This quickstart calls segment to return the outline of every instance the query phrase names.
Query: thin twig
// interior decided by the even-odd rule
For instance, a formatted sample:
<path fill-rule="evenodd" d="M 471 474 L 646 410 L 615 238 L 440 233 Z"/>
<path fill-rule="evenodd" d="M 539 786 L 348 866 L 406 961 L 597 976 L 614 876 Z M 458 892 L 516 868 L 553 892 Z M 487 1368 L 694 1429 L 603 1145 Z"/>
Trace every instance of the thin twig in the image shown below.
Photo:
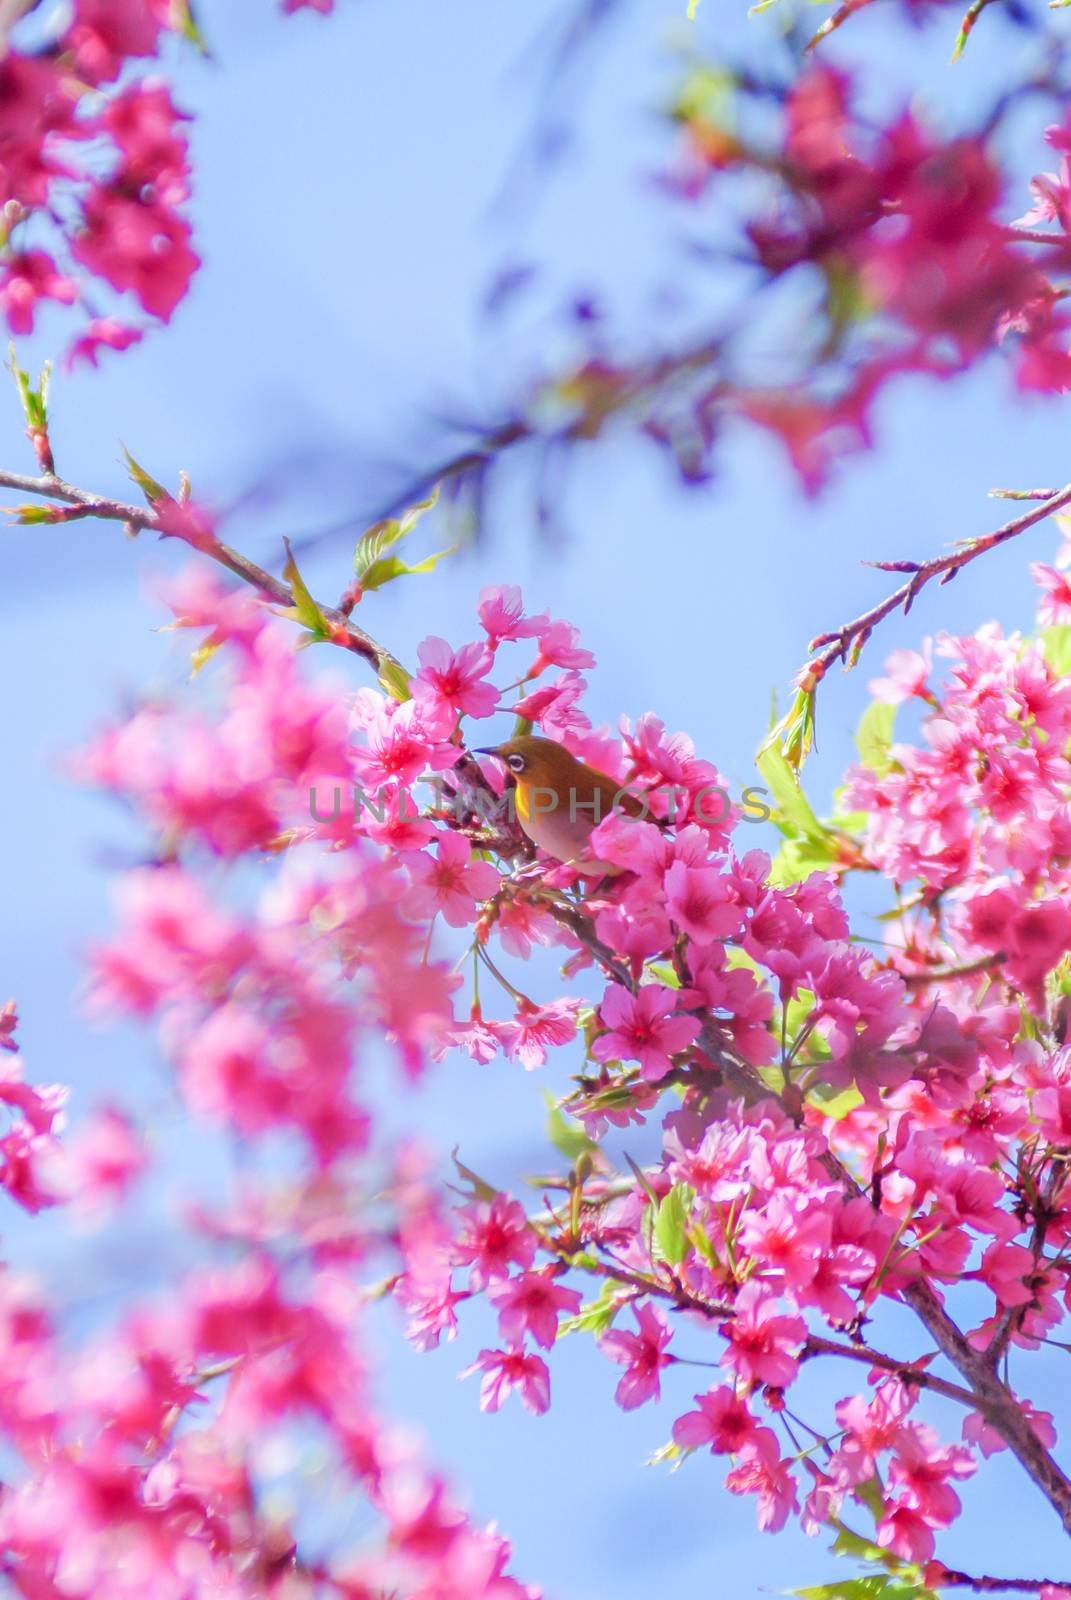
<path fill-rule="evenodd" d="M 809 1335 L 801 1355 L 801 1359 L 822 1355 L 841 1357 L 886 1370 L 906 1382 L 942 1395 L 972 1409 L 979 1409 L 979 1399 L 970 1390 L 917 1367 L 912 1362 L 900 1361 L 875 1351 L 859 1341 L 845 1344 L 816 1335 Z"/>
<path fill-rule="evenodd" d="M 1003 230 L 1006 238 L 1012 242 L 1057 246 L 1071 249 L 1071 241 L 1066 234 L 1053 234 L 1040 230 L 1009 225 Z"/>
<path fill-rule="evenodd" d="M 1007 954 L 1001 950 L 960 966 L 936 966 L 922 971 L 911 973 L 898 972 L 901 979 L 907 987 L 918 987 L 930 984 L 947 982 L 984 973 L 1001 964 L 1007 959 Z"/>
<path fill-rule="evenodd" d="M 153 508 L 140 507 L 82 490 L 51 474 L 35 477 L 0 469 L 0 487 L 10 488 L 48 500 L 56 500 L 83 508 L 88 516 L 166 535 L 170 532 L 165 519 Z M 198 546 L 204 553 L 265 596 L 283 606 L 292 607 L 297 601 L 289 585 L 271 574 L 247 557 L 218 540 L 205 522 L 203 544 Z M 331 639 L 362 656 L 379 671 L 395 661 L 392 655 L 336 608 L 320 606 L 321 613 L 337 632 Z"/>
<path fill-rule="evenodd" d="M 1060 1591 L 1071 1588 L 1071 1580 L 1011 1578 L 982 1575 L 973 1576 L 961 1571 L 949 1568 L 938 1561 L 936 1574 L 931 1567 L 928 1571 L 928 1580 L 931 1587 L 942 1589 L 955 1586 L 969 1588 L 977 1593 L 1001 1593 L 1009 1589 L 1027 1593 L 1037 1593 L 1050 1588 Z"/>
<path fill-rule="evenodd" d="M 1012 539 L 1071 503 L 1071 483 L 990 533 L 965 542 L 947 554 L 922 563 L 906 561 L 870 563 L 882 570 L 910 573 L 908 579 L 887 597 L 852 621 L 830 632 L 817 635 L 808 648 L 815 653 L 801 670 L 798 680 L 802 687 L 813 692 L 835 662 L 843 659 L 847 667 L 854 666 L 874 627 L 901 606 L 906 614 L 923 588 L 935 579 L 946 584 L 962 569 L 980 556 Z"/>

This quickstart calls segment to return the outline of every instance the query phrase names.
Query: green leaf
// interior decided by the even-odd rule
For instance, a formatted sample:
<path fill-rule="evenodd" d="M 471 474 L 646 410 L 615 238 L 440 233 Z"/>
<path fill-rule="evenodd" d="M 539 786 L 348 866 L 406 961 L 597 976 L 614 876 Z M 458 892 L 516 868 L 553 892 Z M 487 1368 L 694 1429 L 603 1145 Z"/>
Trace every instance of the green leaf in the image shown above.
<path fill-rule="evenodd" d="M 835 841 L 831 835 L 827 840 L 817 840 L 807 837 L 786 840 L 773 861 L 769 877 L 770 884 L 775 887 L 784 888 L 805 880 L 813 871 L 826 870 L 837 862 L 839 858 Z"/>
<path fill-rule="evenodd" d="M 827 287 L 826 306 L 833 332 L 838 336 L 851 326 L 864 320 L 872 311 L 873 303 L 866 294 L 861 273 L 845 264 L 843 258 L 834 255 L 829 258 L 824 266 Z"/>
<path fill-rule="evenodd" d="M 203 33 L 197 20 L 191 0 L 173 0 L 173 11 L 172 26 L 179 35 L 194 46 L 202 56 L 208 57 L 210 53 Z"/>
<path fill-rule="evenodd" d="M 880 776 L 888 772 L 892 764 L 890 756 L 897 707 L 873 700 L 864 713 L 855 734 L 855 742 L 861 765 L 875 772 Z"/>
<path fill-rule="evenodd" d="M 839 1120 L 864 1103 L 863 1096 L 853 1084 L 845 1089 L 835 1089 L 828 1085 L 819 1082 L 813 1085 L 808 1096 L 809 1101 L 818 1104 L 823 1115 L 834 1120 Z"/>
<path fill-rule="evenodd" d="M 576 1315 L 562 1320 L 558 1328 L 557 1339 L 581 1330 L 596 1333 L 605 1332 L 611 1325 L 618 1311 L 632 1297 L 629 1291 L 623 1291 L 620 1285 L 607 1280 L 601 1287 L 597 1299 L 582 1306 Z"/>
<path fill-rule="evenodd" d="M 283 542 L 288 556 L 283 575 L 289 585 L 294 602 L 293 614 L 308 629 L 315 639 L 321 640 L 330 637 L 330 629 L 327 620 L 309 591 L 299 572 L 288 540 L 284 538 Z"/>
<path fill-rule="evenodd" d="M 495 1199 L 499 1191 L 492 1185 L 481 1178 L 458 1159 L 458 1153 L 459 1146 L 454 1146 L 451 1154 L 451 1158 L 460 1178 L 471 1186 L 471 1198 L 489 1202 Z"/>
<path fill-rule="evenodd" d="M 437 552 L 415 563 L 408 564 L 398 555 L 389 553 L 408 535 L 424 513 L 437 503 L 439 492 L 437 487 L 429 497 L 406 510 L 400 518 L 384 519 L 372 525 L 359 540 L 354 553 L 354 566 L 359 587 L 365 592 L 373 592 L 400 576 L 431 572 L 439 562 L 457 549 L 456 545 Z"/>
<path fill-rule="evenodd" d="M 680 989 L 681 981 L 673 965 L 668 962 L 654 962 L 649 964 L 647 970 L 656 981 L 660 984 L 673 989 Z"/>
<path fill-rule="evenodd" d="M 742 968 L 748 969 L 761 980 L 765 981 L 765 971 L 755 958 L 738 946 L 729 945 L 725 947 L 725 964 L 731 970 Z"/>
<path fill-rule="evenodd" d="M 9 346 L 8 369 L 14 378 L 28 429 L 47 431 L 47 409 L 49 384 L 51 373 L 51 363 L 45 363 L 36 387 L 32 385 L 28 373 L 19 367 L 15 355 L 15 347 L 13 341 Z"/>
<path fill-rule="evenodd" d="M 63 507 L 49 504 L 27 503 L 16 506 L 0 508 L 7 515 L 14 517 L 17 525 L 54 524 L 68 519 L 73 508 Z"/>
<path fill-rule="evenodd" d="M 1039 636 L 1044 657 L 1056 675 L 1063 676 L 1071 674 L 1071 625 L 1064 624 L 1047 628 L 1041 631 Z"/>
<path fill-rule="evenodd" d="M 875 1545 L 872 1541 L 862 1537 L 845 1527 L 841 1527 L 832 1548 L 836 1555 L 850 1555 L 864 1561 L 886 1565 L 890 1562 L 895 1562 L 895 1558 L 889 1556 L 888 1552 Z"/>
<path fill-rule="evenodd" d="M 224 641 L 222 637 L 214 637 L 209 638 L 191 653 L 191 678 L 195 677 L 220 649 Z"/>
<path fill-rule="evenodd" d="M 381 686 L 391 697 L 400 703 L 404 703 L 411 698 L 409 675 L 394 657 L 382 657 L 378 676 Z"/>
<path fill-rule="evenodd" d="M 360 587 L 367 592 L 374 592 L 400 576 L 419 575 L 433 571 L 439 562 L 454 553 L 458 547 L 453 545 L 428 556 L 422 560 L 414 563 L 407 563 L 398 556 L 392 556 L 376 561 L 359 576 Z"/>
<path fill-rule="evenodd" d="M 792 773 L 797 776 L 803 762 L 813 745 L 815 729 L 815 687 L 799 688 L 789 710 L 783 718 L 772 727 L 761 750 L 760 755 L 770 748 L 778 749 Z"/>
<path fill-rule="evenodd" d="M 657 1254 L 671 1265 L 679 1265 L 689 1253 L 688 1220 L 696 1192 L 690 1186 L 676 1183 L 659 1204 L 653 1227 L 653 1239 Z"/>
<path fill-rule="evenodd" d="M 552 1094 L 546 1090 L 545 1097 L 548 1109 L 547 1128 L 548 1137 L 557 1150 L 571 1162 L 576 1161 L 582 1154 L 598 1152 L 599 1146 L 590 1140 L 578 1124 L 565 1116 L 555 1102 Z"/>
<path fill-rule="evenodd" d="M 826 842 L 830 831 L 820 822 L 804 793 L 797 774 L 777 743 L 768 740 L 758 752 L 756 763 L 770 790 L 777 807 L 773 817 L 776 826 L 789 838 L 805 837 L 818 842 Z"/>
<path fill-rule="evenodd" d="M 882 1600 L 889 1594 L 889 1578 L 884 1574 L 874 1574 L 791 1591 L 802 1600 Z"/>
<path fill-rule="evenodd" d="M 167 490 L 147 473 L 139 464 L 124 444 L 123 451 L 130 478 L 140 490 L 150 506 L 171 498 Z"/>
<path fill-rule="evenodd" d="M 671 1471 L 675 1471 L 689 1454 L 694 1453 L 689 1449 L 684 1449 L 671 1441 L 655 1450 L 647 1459 L 644 1465 L 653 1466 L 672 1462 Z"/>
<path fill-rule="evenodd" d="M 650 1206 L 645 1209 L 645 1213 L 653 1216 L 656 1212 L 659 1205 L 659 1198 L 653 1189 L 647 1176 L 628 1152 L 624 1152 L 625 1160 L 641 1188 L 650 1202 Z"/>

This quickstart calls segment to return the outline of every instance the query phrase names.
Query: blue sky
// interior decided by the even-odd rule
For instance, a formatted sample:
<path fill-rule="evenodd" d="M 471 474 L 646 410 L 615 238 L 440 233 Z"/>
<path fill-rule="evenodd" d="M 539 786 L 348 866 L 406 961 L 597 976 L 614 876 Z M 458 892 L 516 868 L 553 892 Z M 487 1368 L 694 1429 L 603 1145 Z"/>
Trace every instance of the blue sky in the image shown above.
<path fill-rule="evenodd" d="M 488 285 L 503 264 L 539 264 L 538 306 L 591 290 L 633 341 L 655 330 L 666 288 L 676 288 L 682 218 L 649 181 L 669 149 L 657 112 L 672 92 L 682 48 L 776 49 L 776 13 L 746 25 L 735 0 L 706 0 L 694 29 L 683 22 L 684 0 L 622 4 L 575 78 L 572 143 L 544 182 L 501 193 L 534 118 L 561 8 L 544 0 L 526 8 L 485 1 L 341 0 L 335 18 L 276 19 L 266 3 L 204 4 L 215 62 L 177 62 L 178 98 L 195 112 L 196 227 L 206 266 L 170 328 L 94 373 L 56 379 L 52 429 L 60 471 L 85 487 L 123 493 L 119 440 L 165 482 L 188 469 L 197 495 L 235 510 L 228 537 L 278 569 L 281 535 L 364 517 L 405 474 L 441 454 L 440 417 L 496 414 L 555 346 L 545 313 L 488 328 L 479 311 Z M 905 382 L 878 406 L 878 451 L 849 465 L 821 501 L 804 503 L 776 447 L 744 430 L 728 436 L 713 485 L 685 493 L 650 448 L 621 434 L 576 460 L 560 506 L 567 537 L 550 547 L 534 531 L 530 472 L 522 462 L 497 485 L 484 538 L 423 583 L 400 584 L 367 602 L 360 619 L 404 658 L 426 632 L 471 637 L 474 595 L 486 581 L 520 581 L 532 605 L 575 621 L 599 659 L 588 702 L 596 722 L 653 710 L 684 729 L 736 784 L 749 783 L 774 688 L 783 694 L 812 634 L 858 612 L 886 589 L 862 558 L 922 556 L 1002 520 L 986 489 L 1062 480 L 1066 406 L 1015 397 L 996 362 L 952 388 Z M 75 1116 L 100 1097 L 133 1095 L 171 1127 L 182 1120 L 145 1035 L 88 1028 L 79 1002 L 80 952 L 108 926 L 108 863 L 139 848 L 117 811 L 64 779 L 61 758 L 128 696 L 180 682 L 185 661 L 143 595 L 175 555 L 103 525 L 5 532 L 6 618 L 0 642 L 6 782 L 0 791 L 6 911 L 0 999 L 17 996 L 29 1072 L 75 1085 Z M 747 1599 L 835 1575 L 825 1548 L 791 1532 L 775 1541 L 755 1533 L 752 1507 L 723 1494 L 717 1464 L 696 1458 L 675 1476 L 641 1463 L 669 1435 L 670 1405 L 624 1417 L 610 1402 L 615 1372 L 579 1339 L 554 1352 L 555 1405 L 547 1419 L 479 1414 L 475 1387 L 454 1378 L 481 1343 L 482 1326 L 430 1357 L 408 1353 L 385 1321 L 382 1351 L 386 1392 L 469 1487 L 474 1504 L 515 1539 L 518 1570 L 559 1600 L 647 1600 L 656 1589 Z M 826 684 L 809 787 L 822 806 L 851 754 L 850 736 L 884 652 L 934 630 L 970 631 L 989 616 L 1027 628 L 1033 600 L 1023 545 L 999 551 L 883 628 L 861 670 Z M 404 1107 L 431 1138 L 464 1127 L 464 1159 L 503 1184 L 542 1164 L 540 1076 L 452 1063 Z M 840 57 L 880 60 L 876 99 L 914 95 L 950 123 L 1028 47 L 992 10 L 981 20 L 964 63 L 950 69 L 951 17 L 905 41 L 876 7 L 843 32 Z M 51 1223 L 4 1222 L 6 1256 L 38 1267 L 74 1310 L 105 1307 L 143 1279 L 170 1201 L 148 1205 L 141 1233 L 71 1246 Z M 975 1568 L 1061 1570 L 1060 1532 L 997 1461 L 966 1492 L 975 1511 L 946 1542 L 945 1557 Z M 311 588 L 330 598 L 346 585 L 352 538 L 321 544 L 305 564 Z M 30 470 L 13 397 L 0 405 L 0 460 Z M 58 352 L 67 330 L 55 316 L 21 352 L 24 364 Z M 1017 128 L 1026 172 L 1045 118 L 1039 108 Z M 852 1372 L 816 1374 L 816 1395 L 849 1392 Z M 1043 528 L 1028 537 L 1031 558 L 1050 558 L 1055 536 Z M 682 1410 L 694 1386 L 677 1371 L 669 1391 Z M 178 1129 L 183 1160 L 205 1159 Z M 1008 1548 L 1007 1506 L 1015 1504 L 1017 1539 Z"/>

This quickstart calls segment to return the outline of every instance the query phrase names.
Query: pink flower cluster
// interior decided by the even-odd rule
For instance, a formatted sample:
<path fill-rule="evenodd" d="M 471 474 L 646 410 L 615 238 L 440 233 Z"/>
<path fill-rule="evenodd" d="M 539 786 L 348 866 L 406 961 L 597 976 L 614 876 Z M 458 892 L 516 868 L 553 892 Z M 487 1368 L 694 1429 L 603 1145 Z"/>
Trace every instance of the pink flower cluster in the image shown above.
<path fill-rule="evenodd" d="M 684 116 L 688 165 L 677 185 L 693 201 L 713 184 L 725 216 L 742 214 L 746 248 L 762 281 L 774 283 L 792 274 L 804 295 L 818 292 L 812 316 L 828 333 L 822 352 L 806 341 L 806 360 L 763 382 L 742 379 L 698 389 L 690 428 L 666 430 L 665 444 L 685 437 L 682 471 L 697 476 L 690 452 L 708 455 L 719 412 L 744 415 L 779 437 L 808 491 L 819 488 L 838 455 L 869 447 L 873 404 L 886 382 L 899 374 L 924 372 L 947 380 L 1003 341 L 1013 353 L 1016 382 L 1024 389 L 1063 393 L 1071 386 L 1071 327 L 1057 279 L 1070 257 L 1065 225 L 1069 214 L 1066 171 L 1043 174 L 1032 184 L 1036 205 L 1018 224 L 1023 233 L 1039 222 L 1059 224 L 1040 254 L 1000 216 L 1004 174 L 988 129 L 974 136 L 942 137 L 909 110 L 878 126 L 859 109 L 859 85 L 831 66 L 811 64 L 780 97 L 780 138 L 770 140 L 768 116 L 753 117 L 748 95 L 766 96 L 767 86 L 739 87 L 737 115 L 711 120 L 701 101 Z M 1049 144 L 1065 156 L 1071 142 L 1066 122 L 1047 131 Z M 739 259 L 740 240 L 725 243 L 727 259 Z M 757 315 L 753 296 L 744 319 L 750 328 Z"/>
<path fill-rule="evenodd" d="M 183 209 L 191 190 L 185 113 L 175 107 L 165 83 L 153 77 L 128 82 L 128 66 L 159 57 L 166 35 L 182 30 L 190 19 L 185 0 L 74 0 L 62 30 L 49 50 L 9 44 L 0 66 L 0 205 L 3 215 L 0 263 L 0 308 L 13 334 L 30 334 L 44 302 L 82 306 L 87 321 L 69 350 L 69 359 L 96 363 L 102 349 L 124 350 L 142 338 L 142 328 L 129 322 L 121 300 L 118 314 L 93 311 L 101 284 L 132 300 L 148 315 L 166 323 L 187 293 L 200 263 Z M 284 12 L 308 5 L 326 14 L 332 0 L 286 0 Z M 43 230 L 53 233 L 48 249 L 39 244 Z"/>
<path fill-rule="evenodd" d="M 979 1456 L 1023 1445 L 992 1407 L 965 1405 L 962 1442 L 947 1443 L 922 1416 L 933 1348 L 883 1355 L 884 1307 L 970 1288 L 964 1349 L 1019 1358 L 1052 1334 L 1070 1306 L 1071 1049 L 1062 1046 L 1071 924 L 1070 699 L 1051 659 L 1063 632 L 1007 641 L 995 629 L 937 645 L 952 664 L 949 683 L 933 685 L 930 652 L 901 654 L 874 687 L 886 701 L 922 707 L 922 738 L 849 775 L 846 861 L 899 885 L 899 912 L 879 953 L 853 942 L 838 885 L 844 863 L 795 878 L 761 851 L 735 852 L 732 813 L 712 821 L 697 798 L 721 782 L 716 768 L 653 716 L 595 729 L 581 707 L 588 655 L 569 624 L 527 614 L 515 588 L 484 591 L 474 641 L 425 640 L 407 689 L 342 691 L 307 674 L 268 607 L 194 575 L 170 593 L 176 621 L 203 643 L 198 711 L 155 703 L 103 733 L 82 757 L 82 770 L 122 798 L 151 837 L 155 864 L 125 875 L 118 892 L 119 929 L 91 958 L 97 1005 L 156 1022 L 188 1115 L 259 1148 L 288 1135 L 301 1154 L 285 1205 L 255 1177 L 237 1203 L 198 1215 L 202 1234 L 238 1250 L 238 1267 L 187 1284 L 180 1305 L 136 1313 L 101 1399 L 75 1363 L 54 1423 L 37 1382 L 13 1395 L 8 1424 L 28 1471 L 1 1508 L 5 1541 L 28 1572 L 52 1582 L 70 1567 L 109 1584 L 120 1544 L 165 1595 L 192 1561 L 208 1583 L 254 1584 L 306 1562 L 297 1535 L 266 1520 L 248 1469 L 258 1437 L 282 1420 L 323 1429 L 346 1481 L 388 1521 L 386 1555 L 323 1569 L 341 1594 L 519 1596 L 501 1540 L 474 1530 L 431 1475 L 400 1458 L 370 1415 L 353 1339 L 362 1284 L 383 1270 L 420 1349 L 460 1336 L 468 1301 L 486 1300 L 497 1332 L 461 1362 L 490 1412 L 514 1396 L 535 1415 L 549 1410 L 555 1344 L 587 1330 L 614 1368 L 618 1405 L 670 1404 L 673 1455 L 708 1448 L 727 1459 L 727 1489 L 753 1498 L 762 1528 L 871 1519 L 867 1537 L 898 1561 L 929 1562 Z M 499 1058 L 531 1071 L 562 1051 L 578 1084 L 563 1104 L 570 1167 L 532 1209 L 460 1166 L 467 1197 L 458 1206 L 415 1150 L 383 1150 L 362 1059 L 368 1042 L 386 1039 L 409 1077 L 455 1050 L 483 1071 Z M 651 817 L 608 816 L 591 833 L 601 881 L 541 855 L 517 871 L 520 837 L 493 807 L 501 776 L 465 751 L 465 722 L 517 708 L 491 676 L 518 691 L 523 715 L 617 780 L 651 792 Z M 15 1131 L 6 1184 L 28 1206 L 40 1203 L 55 1170 L 73 1197 L 120 1198 L 146 1161 L 138 1133 L 114 1111 L 101 1112 L 57 1165 L 32 1155 L 33 1140 L 52 1137 L 53 1104 L 10 1078 Z M 844 1396 L 822 1455 L 801 1448 L 787 1418 L 806 1364 L 831 1352 L 869 1363 L 873 1393 Z M 660 1118 L 661 1151 L 642 1168 L 611 1157 L 616 1131 Z M 309 788 L 354 787 L 385 805 L 310 813 Z M 571 994 L 547 984 L 531 953 L 558 946 Z M 1007 1392 L 1041 1448 L 1052 1447 L 1052 1419 Z M 722 1369 L 713 1386 L 690 1399 L 680 1371 L 695 1360 Z M 251 894 L 240 867 L 256 860 L 261 881 Z"/>
<path fill-rule="evenodd" d="M 172 1600 L 226 1593 L 238 1597 L 314 1592 L 350 1597 L 402 1592 L 419 1600 L 535 1600 L 536 1592 L 507 1575 L 509 1546 L 493 1529 L 476 1527 L 408 1441 L 376 1416 L 356 1341 L 360 1300 L 342 1274 L 321 1268 L 299 1293 L 290 1291 L 267 1256 L 251 1253 L 240 1265 L 192 1276 L 166 1309 L 140 1309 L 123 1326 L 74 1350 L 66 1347 L 31 1286 L 9 1274 L 0 1281 L 0 1423 L 20 1462 L 7 1476 L 0 1522 L 8 1578 L 20 1594 L 132 1597 L 150 1593 Z M 290 1522 L 259 1505 L 260 1441 L 311 1429 L 321 1438 L 335 1479 L 375 1520 L 379 1538 L 341 1547 L 330 1559 L 304 1560 Z"/>

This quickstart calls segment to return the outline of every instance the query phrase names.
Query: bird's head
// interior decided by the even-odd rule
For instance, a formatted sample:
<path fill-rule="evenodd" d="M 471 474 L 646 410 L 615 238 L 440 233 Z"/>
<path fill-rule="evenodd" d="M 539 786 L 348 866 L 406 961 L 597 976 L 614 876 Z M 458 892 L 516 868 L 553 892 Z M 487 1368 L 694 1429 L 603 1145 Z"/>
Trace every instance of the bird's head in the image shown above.
<path fill-rule="evenodd" d="M 520 735 L 495 747 L 484 748 L 475 752 L 493 756 L 502 762 L 516 780 L 528 786 L 555 788 L 568 783 L 578 764 L 575 758 L 560 744 L 552 740 L 532 735 Z"/>

